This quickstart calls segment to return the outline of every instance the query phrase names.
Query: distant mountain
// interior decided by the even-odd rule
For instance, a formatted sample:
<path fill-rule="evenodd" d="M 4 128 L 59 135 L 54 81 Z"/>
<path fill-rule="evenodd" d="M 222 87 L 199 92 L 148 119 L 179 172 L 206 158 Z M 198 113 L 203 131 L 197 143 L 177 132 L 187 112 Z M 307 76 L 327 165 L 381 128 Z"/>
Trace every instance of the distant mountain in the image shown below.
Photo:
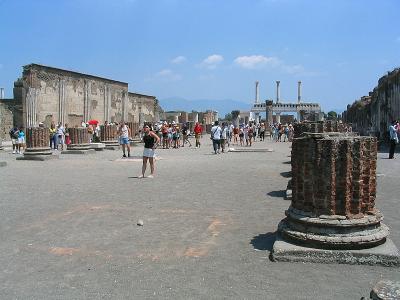
<path fill-rule="evenodd" d="M 218 100 L 204 99 L 189 100 L 179 97 L 171 97 L 169 98 L 159 99 L 161 107 L 165 111 L 184 111 L 191 112 L 192 110 L 199 111 L 204 111 L 210 109 L 218 112 L 220 117 L 222 118 L 233 110 L 250 111 L 252 104 L 235 100 L 229 99 Z"/>

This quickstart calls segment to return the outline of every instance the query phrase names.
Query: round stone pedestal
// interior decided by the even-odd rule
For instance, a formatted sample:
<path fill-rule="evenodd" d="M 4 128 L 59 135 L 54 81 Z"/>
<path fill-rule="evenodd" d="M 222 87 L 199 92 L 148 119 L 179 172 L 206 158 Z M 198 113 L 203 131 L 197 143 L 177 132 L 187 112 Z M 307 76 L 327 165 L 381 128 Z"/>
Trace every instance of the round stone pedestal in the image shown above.
<path fill-rule="evenodd" d="M 58 158 L 58 155 L 53 155 L 49 146 L 49 133 L 50 133 L 48 128 L 40 127 L 30 127 L 32 128 L 27 128 L 26 133 L 26 148 L 22 157 L 17 157 L 16 160 L 34 160 L 41 161 Z"/>
<path fill-rule="evenodd" d="M 105 149 L 110 150 L 115 150 L 119 148 L 118 135 L 118 129 L 116 125 L 102 125 L 101 127 L 100 125 L 101 132 L 100 130 L 101 143 L 105 143 Z"/>
<path fill-rule="evenodd" d="M 291 182 L 292 194 L 291 205 L 285 213 L 287 217 L 278 224 L 278 237 L 273 250 L 273 257 L 277 260 L 287 260 L 294 253 L 297 261 L 312 261 L 312 256 L 320 263 L 325 259 L 330 262 L 337 261 L 343 263 L 380 263 L 378 257 L 382 259 L 382 264 L 395 265 L 400 263 L 398 251 L 394 250 L 391 242 L 385 246 L 389 232 L 389 228 L 382 223 L 383 217 L 375 207 L 376 191 L 376 176 L 377 142 L 375 137 L 351 136 L 344 133 L 302 133 L 301 137 L 293 139 L 291 159 L 292 168 L 292 178 Z M 319 252 L 311 249 L 328 250 Z M 373 249 L 380 249 L 376 254 Z M 356 253 L 350 251 L 362 251 Z"/>
<path fill-rule="evenodd" d="M 81 154 L 94 153 L 94 150 L 91 150 L 89 140 L 90 142 L 89 132 L 88 134 L 87 128 L 81 127 L 77 128 L 69 128 L 68 131 L 70 137 L 71 143 L 72 144 L 67 145 L 67 150 L 62 152 L 64 154 Z"/>

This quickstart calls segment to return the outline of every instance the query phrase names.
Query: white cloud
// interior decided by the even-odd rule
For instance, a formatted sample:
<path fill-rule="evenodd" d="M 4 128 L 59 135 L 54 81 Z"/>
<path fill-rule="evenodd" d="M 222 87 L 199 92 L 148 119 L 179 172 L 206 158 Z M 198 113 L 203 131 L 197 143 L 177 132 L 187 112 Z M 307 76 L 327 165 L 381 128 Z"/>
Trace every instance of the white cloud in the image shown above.
<path fill-rule="evenodd" d="M 234 61 L 234 63 L 243 68 L 249 69 L 253 69 L 262 68 L 268 66 L 277 66 L 281 63 L 279 59 L 275 57 L 268 57 L 261 55 L 253 55 L 249 56 L 243 56 L 237 57 Z"/>
<path fill-rule="evenodd" d="M 202 67 L 209 69 L 215 69 L 219 63 L 220 64 L 224 59 L 223 56 L 217 54 L 213 54 L 204 59 L 200 65 Z"/>
<path fill-rule="evenodd" d="M 182 79 L 182 76 L 173 72 L 172 70 L 168 69 L 163 69 L 155 74 L 155 78 L 157 78 L 169 81 L 177 81 Z"/>
<path fill-rule="evenodd" d="M 283 65 L 282 67 L 283 71 L 289 74 L 297 74 L 304 73 L 305 71 L 304 67 L 301 65 Z"/>
<path fill-rule="evenodd" d="M 187 61 L 187 58 L 183 56 L 179 56 L 175 57 L 175 58 L 171 60 L 171 63 L 175 64 L 179 64 L 183 63 Z"/>

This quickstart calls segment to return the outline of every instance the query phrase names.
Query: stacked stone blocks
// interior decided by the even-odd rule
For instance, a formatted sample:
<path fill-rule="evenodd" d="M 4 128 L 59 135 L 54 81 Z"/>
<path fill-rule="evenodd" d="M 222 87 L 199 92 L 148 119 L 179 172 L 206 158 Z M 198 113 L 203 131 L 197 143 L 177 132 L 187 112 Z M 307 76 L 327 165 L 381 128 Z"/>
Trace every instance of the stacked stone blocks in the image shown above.
<path fill-rule="evenodd" d="M 376 175 L 377 141 L 372 137 L 348 136 L 346 133 L 302 133 L 302 137 L 295 139 L 292 145 L 292 201 L 291 206 L 286 213 L 286 218 L 279 223 L 278 230 L 283 237 L 296 243 L 304 244 L 308 246 L 327 249 L 358 249 L 372 247 L 384 243 L 389 232 L 387 227 L 380 221 L 384 218 L 375 207 L 376 189 Z"/>

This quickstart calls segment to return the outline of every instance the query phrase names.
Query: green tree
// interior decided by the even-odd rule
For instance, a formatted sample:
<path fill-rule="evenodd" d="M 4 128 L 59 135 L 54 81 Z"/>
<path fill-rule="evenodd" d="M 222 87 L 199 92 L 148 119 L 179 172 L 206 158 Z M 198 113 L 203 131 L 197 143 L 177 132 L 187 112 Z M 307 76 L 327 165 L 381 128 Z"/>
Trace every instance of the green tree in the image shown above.
<path fill-rule="evenodd" d="M 337 120 L 337 116 L 338 117 L 336 112 L 334 111 L 330 111 L 326 114 L 328 115 L 326 116 L 328 120 Z"/>

